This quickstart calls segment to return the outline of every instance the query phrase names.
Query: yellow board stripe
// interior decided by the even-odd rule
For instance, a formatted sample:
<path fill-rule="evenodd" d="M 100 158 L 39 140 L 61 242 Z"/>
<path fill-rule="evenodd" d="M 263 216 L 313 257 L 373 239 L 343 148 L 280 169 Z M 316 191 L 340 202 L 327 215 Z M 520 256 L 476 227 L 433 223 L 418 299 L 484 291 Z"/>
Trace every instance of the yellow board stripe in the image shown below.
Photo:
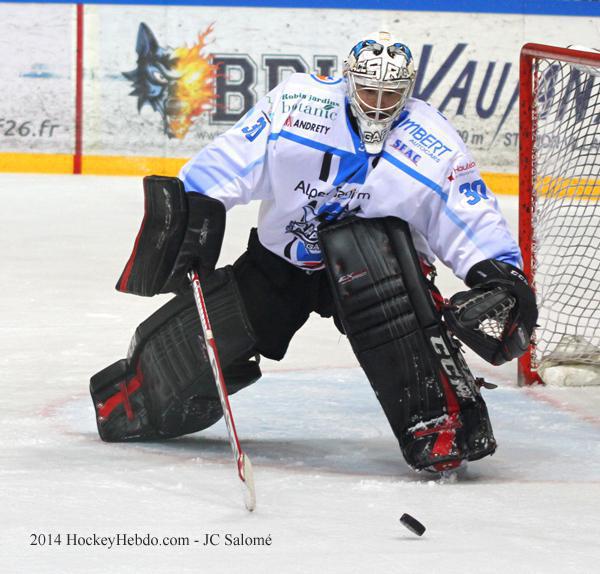
<path fill-rule="evenodd" d="M 519 178 L 517 174 L 511 174 L 487 172 L 482 172 L 482 176 L 487 186 L 492 190 L 494 194 L 513 195 L 518 195 L 519 191 Z"/>
<path fill-rule="evenodd" d="M 73 155 L 69 154 L 42 154 L 20 153 L 0 153 L 0 172 L 15 172 L 38 173 L 55 173 L 60 174 L 73 173 Z"/>
<path fill-rule="evenodd" d="M 82 156 L 82 173 L 89 175 L 134 175 L 143 176 L 151 174 L 158 175 L 176 176 L 188 158 L 174 158 L 127 156 L 95 156 Z M 73 173 L 73 155 L 51 154 L 0 153 L 0 172 L 57 173 Z M 495 194 L 518 194 L 518 176 L 514 174 L 493 173 L 489 172 L 482 175 L 486 183 Z"/>

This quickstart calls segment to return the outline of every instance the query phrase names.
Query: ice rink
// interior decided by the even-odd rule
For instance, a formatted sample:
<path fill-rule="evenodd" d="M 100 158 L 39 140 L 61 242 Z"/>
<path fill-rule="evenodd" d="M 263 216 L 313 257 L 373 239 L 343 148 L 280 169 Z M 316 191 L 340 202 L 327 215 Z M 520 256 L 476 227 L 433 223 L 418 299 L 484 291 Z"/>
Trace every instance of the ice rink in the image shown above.
<path fill-rule="evenodd" d="M 104 444 L 98 437 L 88 387 L 90 375 L 125 355 L 134 328 L 169 297 L 145 299 L 115 292 L 114 286 L 129 255 L 143 213 L 141 178 L 4 174 L 0 197 L 0 235 L 2 250 L 2 295 L 0 302 L 1 461 L 0 572 L 205 573 L 390 573 L 405 572 L 592 573 L 600 570 L 600 389 L 517 388 L 515 365 L 493 368 L 469 354 L 471 370 L 500 386 L 485 394 L 499 445 L 496 455 L 470 465 L 450 480 L 417 473 L 407 467 L 375 397 L 348 344 L 329 321 L 315 317 L 301 330 L 281 364 L 263 360 L 263 380 L 231 398 L 241 443 L 253 460 L 258 503 L 253 515 L 245 511 L 223 422 L 204 432 L 161 444 Z M 243 250 L 258 204 L 230 211 L 221 264 L 230 263 Z M 158 546 L 100 546 L 118 535 L 156 538 Z M 407 511 L 427 525 L 425 536 L 416 538 L 397 521 Z M 516 223 L 516 198 L 500 196 L 501 205 L 514 230 Z M 459 281 L 444 273 L 439 281 L 445 296 L 462 287 Z M 243 535 L 265 545 L 227 545 Z M 210 534 L 218 534 L 218 545 L 203 545 Z"/>

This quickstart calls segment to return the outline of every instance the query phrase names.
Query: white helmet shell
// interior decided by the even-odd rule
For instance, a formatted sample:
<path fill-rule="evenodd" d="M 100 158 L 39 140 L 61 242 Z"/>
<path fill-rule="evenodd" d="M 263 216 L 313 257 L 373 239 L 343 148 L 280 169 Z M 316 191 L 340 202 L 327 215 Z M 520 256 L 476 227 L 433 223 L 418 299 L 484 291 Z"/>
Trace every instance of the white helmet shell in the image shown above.
<path fill-rule="evenodd" d="M 412 93 L 416 76 L 412 55 L 408 47 L 394 38 L 389 32 L 380 31 L 369 35 L 353 47 L 344 65 L 344 76 L 346 80 L 349 100 L 352 111 L 357 121 L 361 138 L 367 152 L 373 154 L 380 153 L 392 125 L 403 110 L 406 100 Z"/>

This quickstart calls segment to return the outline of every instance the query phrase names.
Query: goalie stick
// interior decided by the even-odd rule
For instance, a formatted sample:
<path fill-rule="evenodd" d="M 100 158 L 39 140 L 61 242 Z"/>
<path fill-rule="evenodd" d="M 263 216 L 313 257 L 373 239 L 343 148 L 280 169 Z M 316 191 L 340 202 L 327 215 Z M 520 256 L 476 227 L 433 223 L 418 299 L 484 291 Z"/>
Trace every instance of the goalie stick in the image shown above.
<path fill-rule="evenodd" d="M 245 506 L 250 512 L 256 509 L 256 498 L 252 466 L 249 458 L 243 451 L 239 441 L 232 413 L 227 390 L 218 355 L 216 344 L 212 331 L 198 273 L 192 270 L 187 274 L 192 288 L 206 344 L 206 349 L 222 407 L 229 437 L 230 445 L 236 461 L 238 473 L 243 489 Z"/>

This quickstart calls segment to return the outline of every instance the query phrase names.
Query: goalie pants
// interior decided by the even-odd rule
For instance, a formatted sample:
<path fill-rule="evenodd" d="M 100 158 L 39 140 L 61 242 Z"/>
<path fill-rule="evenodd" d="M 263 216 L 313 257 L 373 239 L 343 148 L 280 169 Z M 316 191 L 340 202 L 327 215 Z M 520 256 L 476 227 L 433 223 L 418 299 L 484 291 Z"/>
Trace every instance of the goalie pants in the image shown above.
<path fill-rule="evenodd" d="M 316 312 L 323 317 L 333 317 L 339 329 L 339 324 L 335 316 L 335 309 L 333 297 L 325 271 L 316 271 L 307 273 L 284 260 L 263 247 L 258 238 L 257 230 L 252 228 L 247 250 L 233 265 L 233 269 L 249 320 L 254 330 L 257 341 L 257 352 L 270 359 L 281 360 L 284 356 L 292 338 L 307 320 L 311 312 Z"/>

